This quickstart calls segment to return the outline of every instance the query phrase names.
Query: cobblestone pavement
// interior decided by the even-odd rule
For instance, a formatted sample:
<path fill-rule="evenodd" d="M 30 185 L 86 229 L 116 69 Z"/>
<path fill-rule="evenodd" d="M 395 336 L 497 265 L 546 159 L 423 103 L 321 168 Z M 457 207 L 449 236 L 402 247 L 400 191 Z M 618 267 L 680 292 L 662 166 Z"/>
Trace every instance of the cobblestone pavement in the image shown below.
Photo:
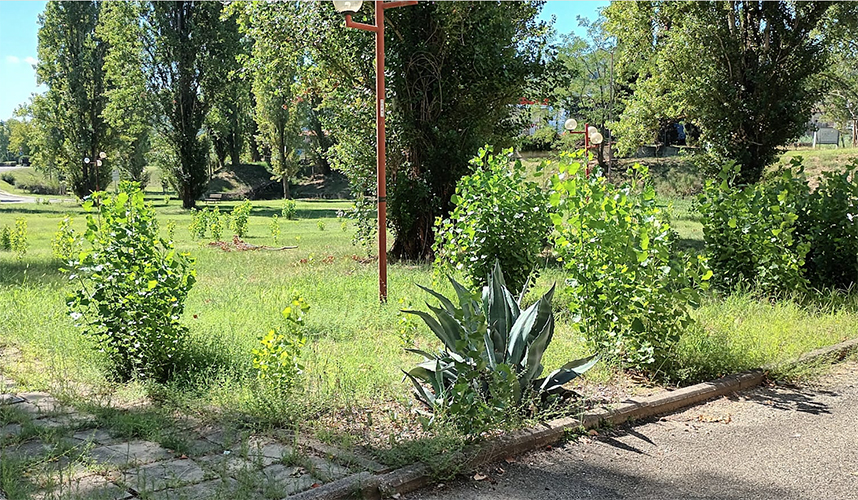
<path fill-rule="evenodd" d="M 107 429 L 98 427 L 94 416 L 81 413 L 62 405 L 49 394 L 40 392 L 18 392 L 14 381 L 0 374 L 0 500 L 24 498 L 45 499 L 143 499 L 257 498 L 280 499 L 360 472 L 382 473 L 389 469 L 358 451 L 347 451 L 309 439 L 294 437 L 286 441 L 265 437 L 237 433 L 226 429 L 188 425 L 180 430 L 183 454 L 156 442 L 117 439 Z"/>

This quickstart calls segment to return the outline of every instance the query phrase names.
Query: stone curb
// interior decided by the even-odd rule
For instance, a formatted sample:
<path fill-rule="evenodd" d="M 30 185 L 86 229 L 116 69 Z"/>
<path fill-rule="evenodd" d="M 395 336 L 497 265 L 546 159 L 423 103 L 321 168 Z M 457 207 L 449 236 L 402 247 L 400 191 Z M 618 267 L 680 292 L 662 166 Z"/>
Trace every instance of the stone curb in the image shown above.
<path fill-rule="evenodd" d="M 757 386 L 764 381 L 766 372 L 779 368 L 790 367 L 827 358 L 843 359 L 850 351 L 858 350 L 858 337 L 832 346 L 812 351 L 790 361 L 720 378 L 715 380 L 648 397 L 633 398 L 610 409 L 601 408 L 586 412 L 578 417 L 567 417 L 553 420 L 532 428 L 516 431 L 490 440 L 479 445 L 467 455 L 460 453 L 453 457 L 454 461 L 464 464 L 463 469 L 470 469 L 539 448 L 560 441 L 567 431 L 581 428 L 590 429 L 607 423 L 618 425 L 628 421 L 671 412 L 714 398 Z M 410 492 L 430 484 L 433 478 L 433 471 L 427 464 L 415 463 L 381 475 L 373 475 L 367 472 L 356 474 L 286 498 L 290 500 L 338 500 L 357 497 L 371 499 L 388 498 L 394 495 Z"/>

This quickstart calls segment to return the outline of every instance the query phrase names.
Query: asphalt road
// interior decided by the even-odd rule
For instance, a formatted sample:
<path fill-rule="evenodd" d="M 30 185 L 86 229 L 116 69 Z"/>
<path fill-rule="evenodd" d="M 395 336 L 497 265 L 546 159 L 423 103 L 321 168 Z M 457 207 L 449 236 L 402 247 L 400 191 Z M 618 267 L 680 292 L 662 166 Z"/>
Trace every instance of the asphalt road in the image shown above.
<path fill-rule="evenodd" d="M 551 450 L 542 450 L 481 469 L 478 473 L 403 496 L 406 500 L 561 499 L 720 499 L 729 500 L 762 499 L 814 499 L 858 500 L 858 362 L 837 364 L 832 372 L 813 384 L 802 387 L 761 387 L 633 426 L 624 426 L 595 436 L 583 437 Z"/>
<path fill-rule="evenodd" d="M 0 203 L 11 203 L 30 202 L 34 202 L 35 198 L 16 195 L 8 193 L 4 191 L 0 190 Z M 18 166 L 12 167 L 0 166 L 0 173 L 20 168 L 22 168 Z"/>

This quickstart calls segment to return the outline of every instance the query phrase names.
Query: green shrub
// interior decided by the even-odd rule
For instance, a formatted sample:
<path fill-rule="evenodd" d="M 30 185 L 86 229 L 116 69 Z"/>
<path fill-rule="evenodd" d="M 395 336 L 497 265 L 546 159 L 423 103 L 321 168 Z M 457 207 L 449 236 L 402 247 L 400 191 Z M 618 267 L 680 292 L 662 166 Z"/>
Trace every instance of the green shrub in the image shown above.
<path fill-rule="evenodd" d="M 207 209 L 193 209 L 191 213 L 191 222 L 188 227 L 188 231 L 193 239 L 204 239 L 208 231 L 208 213 Z"/>
<path fill-rule="evenodd" d="M 159 238 L 153 207 L 145 204 L 143 193 L 137 184 L 121 181 L 117 196 L 109 196 L 102 192 L 96 193 L 83 205 L 88 212 L 85 237 L 92 245 L 91 250 L 83 252 L 73 263 L 74 269 L 69 279 L 80 284 L 69 296 L 68 301 L 72 316 L 107 356 L 112 372 L 118 379 L 149 378 L 159 381 L 166 381 L 181 367 L 188 330 L 179 322 L 187 295 L 196 280 L 192 261 L 188 254 L 176 252 L 171 242 Z"/>
<path fill-rule="evenodd" d="M 58 223 L 58 229 L 51 242 L 52 251 L 55 258 L 63 262 L 68 262 L 74 259 L 74 258 L 79 251 L 81 246 L 80 236 L 75 231 L 72 227 L 73 218 L 70 216 L 66 216 Z"/>
<path fill-rule="evenodd" d="M 289 199 L 285 199 L 283 205 L 281 212 L 282 217 L 287 220 L 297 220 L 297 204 L 295 200 Z"/>
<path fill-rule="evenodd" d="M 271 234 L 273 240 L 273 244 L 277 244 L 280 233 L 281 235 L 281 230 L 277 214 L 273 214 L 273 215 L 269 223 L 269 230 Z"/>
<path fill-rule="evenodd" d="M 253 366 L 259 380 L 272 384 L 278 390 L 285 391 L 293 387 L 304 368 L 300 361 L 301 353 L 307 339 L 303 331 L 303 316 L 310 309 L 307 303 L 299 294 L 293 294 L 292 303 L 281 312 L 288 326 L 284 329 L 273 329 L 259 339 L 260 346 L 252 351 L 253 357 Z"/>
<path fill-rule="evenodd" d="M 15 185 L 16 179 L 15 181 L 15 176 L 10 172 L 3 172 L 0 176 L 0 180 L 1 180 L 13 186 Z"/>
<path fill-rule="evenodd" d="M 166 230 L 168 239 L 168 241 L 173 242 L 175 238 L 175 230 L 177 225 L 176 221 L 171 219 L 167 222 L 166 226 Z"/>
<path fill-rule="evenodd" d="M 496 264 L 482 293 L 472 293 L 450 277 L 459 301 L 458 306 L 442 295 L 425 287 L 420 287 L 440 301 L 440 307 L 428 306 L 432 313 L 408 310 L 402 312 L 418 315 L 444 344 L 444 350 L 436 353 L 407 349 L 424 357 L 425 361 L 405 373 L 412 383 L 419 400 L 448 417 L 467 434 L 478 434 L 504 422 L 532 396 L 555 393 L 563 385 L 585 372 L 596 362 L 595 357 L 572 361 L 542 378 L 543 367 L 541 360 L 554 334 L 554 317 L 551 306 L 554 287 L 524 311 L 505 285 L 500 266 Z"/>
<path fill-rule="evenodd" d="M 209 229 L 213 240 L 216 241 L 221 241 L 224 228 L 223 218 L 218 207 L 214 207 L 212 210 L 207 212 L 206 217 Z"/>
<path fill-rule="evenodd" d="M 846 289 L 858 282 L 858 185 L 855 180 L 858 169 L 858 161 L 842 172 L 825 172 L 818 187 L 809 197 L 805 210 L 799 220 L 798 232 L 809 244 L 809 251 L 805 258 L 804 275 L 815 288 L 826 288 L 830 287 Z"/>
<path fill-rule="evenodd" d="M 235 235 L 241 238 L 245 237 L 247 235 L 248 227 L 248 218 L 252 209 L 252 205 L 249 200 L 245 200 L 239 205 L 234 208 L 231 214 L 231 226 Z"/>
<path fill-rule="evenodd" d="M 546 126 L 538 129 L 532 135 L 525 135 L 521 137 L 520 151 L 550 151 L 558 137 L 558 133 L 554 128 Z"/>
<path fill-rule="evenodd" d="M 15 221 L 15 225 L 10 234 L 10 249 L 15 252 L 18 260 L 22 260 L 28 249 L 27 221 L 22 218 L 17 218 Z"/>
<path fill-rule="evenodd" d="M 656 372 L 667 359 L 685 329 L 692 321 L 689 310 L 700 299 L 694 283 L 704 285 L 712 273 L 698 273 L 704 262 L 701 257 L 690 258 L 672 253 L 675 234 L 657 203 L 654 190 L 647 180 L 647 169 L 638 165 L 633 167 L 637 174 L 627 183 L 616 187 L 597 173 L 587 177 L 581 164 L 568 153 L 561 153 L 557 176 L 553 175 L 550 201 L 556 211 L 553 215 L 555 249 L 568 274 L 567 285 L 563 297 L 583 334 L 599 352 L 638 369 Z"/>
<path fill-rule="evenodd" d="M 807 241 L 797 233 L 799 222 L 809 197 L 809 188 L 800 164 L 793 161 L 793 166 L 798 168 L 797 174 L 788 168 L 779 172 L 771 179 L 751 186 L 740 186 L 736 182 L 740 167 L 730 163 L 723 168 L 717 181 L 707 181 L 699 200 L 699 207 L 702 217 L 705 244 L 715 281 L 722 289 L 733 290 L 741 287 L 755 288 L 766 294 L 777 294 L 806 290 L 808 282 L 804 275 L 805 258 L 810 248 Z"/>
<path fill-rule="evenodd" d="M 461 179 L 451 200 L 454 206 L 449 218 L 436 220 L 436 240 L 433 248 L 436 258 L 436 269 L 448 273 L 453 269 L 461 270 L 474 286 L 485 284 L 494 263 L 499 260 L 512 290 L 521 290 L 528 278 L 536 269 L 540 251 L 545 247 L 550 225 L 547 198 L 537 184 L 526 180 L 526 173 L 520 161 L 510 162 L 511 149 L 503 150 L 500 155 L 492 155 L 492 146 L 480 148 L 478 156 L 471 161 L 475 171 Z"/>
<path fill-rule="evenodd" d="M 12 249 L 11 242 L 12 236 L 12 232 L 9 227 L 4 225 L 0 233 L 0 250 L 9 251 Z"/>

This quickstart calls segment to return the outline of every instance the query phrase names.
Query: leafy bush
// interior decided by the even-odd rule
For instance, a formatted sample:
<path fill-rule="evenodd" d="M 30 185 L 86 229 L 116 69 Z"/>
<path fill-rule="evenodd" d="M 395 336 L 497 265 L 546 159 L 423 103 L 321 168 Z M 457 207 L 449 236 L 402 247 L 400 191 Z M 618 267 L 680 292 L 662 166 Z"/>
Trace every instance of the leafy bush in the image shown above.
<path fill-rule="evenodd" d="M 247 233 L 249 215 L 252 209 L 252 205 L 249 200 L 245 200 L 239 205 L 234 208 L 231 214 L 231 226 L 236 236 L 243 238 Z"/>
<path fill-rule="evenodd" d="M 14 175 L 10 172 L 3 172 L 0 176 L 0 180 L 1 180 L 13 186 L 15 185 L 16 180 Z"/>
<path fill-rule="evenodd" d="M 188 231 L 193 239 L 204 239 L 208 231 L 208 213 L 207 209 L 193 209 L 191 212 L 191 222 L 188 227 Z"/>
<path fill-rule="evenodd" d="M 11 243 L 12 239 L 12 231 L 9 227 L 4 225 L 0 233 L 0 250 L 8 251 L 12 249 Z"/>
<path fill-rule="evenodd" d="M 253 367 L 257 374 L 257 379 L 271 383 L 279 390 L 285 391 L 293 387 L 304 368 L 300 361 L 301 352 L 307 340 L 303 330 L 303 316 L 309 309 L 307 302 L 299 295 L 293 294 L 292 303 L 281 312 L 288 326 L 284 329 L 273 329 L 259 339 L 260 347 L 252 351 L 253 357 Z"/>
<path fill-rule="evenodd" d="M 52 251 L 55 258 L 61 261 L 66 262 L 72 261 L 80 249 L 81 245 L 80 237 L 72 227 L 73 218 L 70 216 L 66 216 L 58 223 L 58 229 L 51 242 Z"/>
<path fill-rule="evenodd" d="M 855 178 L 858 173 L 858 161 L 842 172 L 825 172 L 817 189 L 809 196 L 803 216 L 799 220 L 798 233 L 809 242 L 809 251 L 805 258 L 804 272 L 811 285 L 820 288 L 832 287 L 845 289 L 858 282 L 858 185 Z"/>
<path fill-rule="evenodd" d="M 201 239 L 205 238 L 207 234 L 210 234 L 214 241 L 221 241 L 224 228 L 227 224 L 224 223 L 224 218 L 228 218 L 229 214 L 221 214 L 218 206 L 211 209 L 207 207 L 203 209 L 194 209 L 191 213 L 191 222 L 188 227 L 189 232 L 193 239 Z"/>
<path fill-rule="evenodd" d="M 809 196 L 809 189 L 798 160 L 798 174 L 789 169 L 780 171 L 773 179 L 750 186 L 741 186 L 736 183 L 740 167 L 729 163 L 719 174 L 718 182 L 708 180 L 698 201 L 702 218 L 705 244 L 715 281 L 721 288 L 732 290 L 738 287 L 754 287 L 767 294 L 774 294 L 805 290 L 809 284 L 802 270 L 810 247 L 797 232 L 799 221 Z"/>
<path fill-rule="evenodd" d="M 688 307 L 697 303 L 699 296 L 694 284 L 705 284 L 712 272 L 699 272 L 705 266 L 702 257 L 690 258 L 672 254 L 675 234 L 657 203 L 654 190 L 648 181 L 646 168 L 636 165 L 637 176 L 624 185 L 614 186 L 597 173 L 587 177 L 581 165 L 567 153 L 561 153 L 557 176 L 553 175 L 550 201 L 557 213 L 552 213 L 555 248 L 568 274 L 567 285 L 563 295 L 583 334 L 600 353 L 616 358 L 628 366 L 653 372 L 659 369 L 692 320 Z"/>
<path fill-rule="evenodd" d="M 532 135 L 525 135 L 521 137 L 521 142 L 520 151 L 550 151 L 558 137 L 558 132 L 553 128 L 548 126 L 537 129 Z"/>
<path fill-rule="evenodd" d="M 282 217 L 287 220 L 297 220 L 297 205 L 296 200 L 288 199 L 284 201 L 283 206 L 281 212 Z"/>
<path fill-rule="evenodd" d="M 168 239 L 168 241 L 172 242 L 174 241 L 175 231 L 177 225 L 176 221 L 171 219 L 167 222 L 166 226 L 166 230 Z"/>
<path fill-rule="evenodd" d="M 454 206 L 449 218 L 436 220 L 436 239 L 433 249 L 436 256 L 436 265 L 439 270 L 448 272 L 453 269 L 461 270 L 476 287 L 485 283 L 495 261 L 499 261 L 513 290 L 521 290 L 530 274 L 536 270 L 539 254 L 545 245 L 550 226 L 546 196 L 537 184 L 526 180 L 525 171 L 520 161 L 510 162 L 511 149 L 503 150 L 500 155 L 492 155 L 493 147 L 487 146 L 480 149 L 477 157 L 471 161 L 475 171 L 458 182 L 455 195 L 451 199 Z"/>
<path fill-rule="evenodd" d="M 434 409 L 448 415 L 464 432 L 477 434 L 503 422 L 529 396 L 556 392 L 565 384 L 583 373 L 595 364 L 595 357 L 572 361 L 542 378 L 542 357 L 553 336 L 554 318 L 551 306 L 554 287 L 524 311 L 520 310 L 520 298 L 516 301 L 506 287 L 500 265 L 496 264 L 481 297 L 450 278 L 458 298 L 458 306 L 438 292 L 420 286 L 440 301 L 440 308 L 427 305 L 432 313 L 410 310 L 403 311 L 420 317 L 444 345 L 445 350 L 432 354 L 415 349 L 407 349 L 424 357 L 425 361 L 405 373 L 414 386 L 418 399 Z"/>
<path fill-rule="evenodd" d="M 15 221 L 15 225 L 10 234 L 10 249 L 15 252 L 18 260 L 22 260 L 28 249 L 27 228 L 27 223 L 25 219 L 21 218 L 17 218 Z"/>
<path fill-rule="evenodd" d="M 281 235 L 281 230 L 277 214 L 273 214 L 273 215 L 269 223 L 269 230 L 271 234 L 274 243 L 276 246 L 280 233 Z"/>
<path fill-rule="evenodd" d="M 121 181 L 116 197 L 97 192 L 83 205 L 88 212 L 85 238 L 93 246 L 73 262 L 74 270 L 69 279 L 81 285 L 69 295 L 68 302 L 72 316 L 108 357 L 112 371 L 118 379 L 149 378 L 164 382 L 181 366 L 188 329 L 178 322 L 184 308 L 184 301 L 196 278 L 192 260 L 188 254 L 176 252 L 171 242 L 159 238 L 154 209 L 146 203 L 138 184 Z"/>
<path fill-rule="evenodd" d="M 224 228 L 223 218 L 218 207 L 215 207 L 207 213 L 207 217 L 208 227 L 211 233 L 211 235 L 214 241 L 221 241 Z"/>

